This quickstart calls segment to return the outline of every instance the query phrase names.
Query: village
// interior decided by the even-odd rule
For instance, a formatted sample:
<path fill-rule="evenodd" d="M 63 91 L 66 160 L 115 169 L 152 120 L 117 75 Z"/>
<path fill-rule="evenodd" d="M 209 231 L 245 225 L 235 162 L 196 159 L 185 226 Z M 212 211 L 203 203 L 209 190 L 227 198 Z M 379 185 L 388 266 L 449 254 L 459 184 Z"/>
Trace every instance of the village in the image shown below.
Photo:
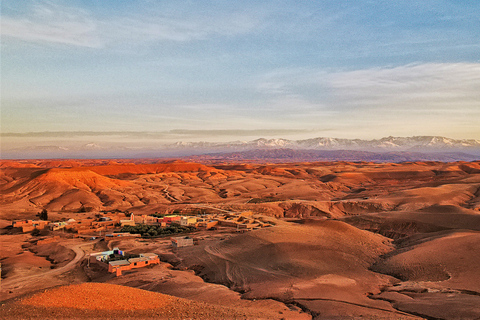
<path fill-rule="evenodd" d="M 12 222 L 11 229 L 24 233 L 30 233 L 35 236 L 37 245 L 46 244 L 59 241 L 64 237 L 82 239 L 86 241 L 105 241 L 108 246 L 111 241 L 121 239 L 150 239 L 154 241 L 160 237 L 162 241 L 169 240 L 171 250 L 195 245 L 206 237 L 194 237 L 203 231 L 207 231 L 210 233 L 241 233 L 273 226 L 271 222 L 264 220 L 250 211 L 239 212 L 201 213 L 192 215 L 168 214 L 168 209 L 165 214 L 137 215 L 127 212 L 95 212 L 89 217 L 78 219 L 69 218 L 64 221 L 32 220 L 18 220 Z M 160 264 L 160 260 L 157 254 L 151 252 L 147 253 L 133 254 L 126 252 L 115 246 L 112 250 L 89 253 L 87 257 L 88 267 L 93 262 L 120 277 L 124 271 Z"/>

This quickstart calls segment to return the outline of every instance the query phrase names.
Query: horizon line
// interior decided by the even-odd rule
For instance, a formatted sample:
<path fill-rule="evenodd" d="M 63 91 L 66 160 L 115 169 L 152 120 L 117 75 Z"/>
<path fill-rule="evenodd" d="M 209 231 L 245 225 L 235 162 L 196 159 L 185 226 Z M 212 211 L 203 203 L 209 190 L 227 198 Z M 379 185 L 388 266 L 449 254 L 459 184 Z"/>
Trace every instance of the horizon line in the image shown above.
<path fill-rule="evenodd" d="M 173 129 L 164 131 L 77 131 L 40 131 L 18 132 L 0 132 L 0 137 L 45 137 L 68 136 L 101 136 L 124 135 L 180 135 L 190 135 L 192 134 L 209 136 L 220 135 L 229 135 L 233 136 L 250 135 L 250 136 L 263 134 L 267 135 L 296 134 L 303 134 L 330 130 L 315 130 L 293 129 L 241 129 L 237 130 L 233 129 L 208 129 L 204 130 L 192 129 Z M 405 136 L 392 134 L 380 136 L 377 138 L 340 138 L 333 136 L 329 136 L 323 135 L 305 139 L 294 139 L 297 140 L 305 140 L 317 138 L 329 138 L 351 140 L 365 140 L 369 141 L 386 138 L 403 138 L 426 137 L 438 137 L 456 140 L 480 140 L 480 137 L 476 138 L 451 138 L 445 135 L 437 134 L 410 135 Z M 278 137 L 273 139 L 295 140 Z"/>

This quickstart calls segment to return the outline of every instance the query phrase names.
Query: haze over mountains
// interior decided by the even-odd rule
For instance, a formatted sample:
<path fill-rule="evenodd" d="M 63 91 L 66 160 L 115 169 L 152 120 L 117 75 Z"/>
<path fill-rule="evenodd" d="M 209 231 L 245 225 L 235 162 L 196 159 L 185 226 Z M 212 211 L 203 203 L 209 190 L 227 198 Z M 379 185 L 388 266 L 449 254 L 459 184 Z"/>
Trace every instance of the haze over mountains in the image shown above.
<path fill-rule="evenodd" d="M 278 138 L 272 139 L 263 138 L 247 141 L 215 142 L 201 141 L 181 141 L 174 143 L 166 143 L 159 139 L 152 144 L 143 144 L 141 139 L 134 144 L 130 143 L 112 145 L 108 143 L 99 142 L 79 143 L 72 143 L 60 145 L 50 144 L 31 146 L 19 146 L 2 148 L 2 159 L 57 158 L 95 158 L 116 157 L 120 158 L 171 157 L 184 157 L 204 155 L 206 159 L 219 159 L 223 160 L 234 159 L 239 160 L 244 159 L 278 161 L 315 161 L 327 160 L 370 161 L 385 161 L 394 162 L 423 160 L 442 161 L 470 161 L 480 159 L 480 141 L 473 139 L 453 139 L 440 136 L 429 136 L 395 137 L 390 136 L 379 139 L 368 140 L 321 137 L 299 140 L 294 140 Z"/>

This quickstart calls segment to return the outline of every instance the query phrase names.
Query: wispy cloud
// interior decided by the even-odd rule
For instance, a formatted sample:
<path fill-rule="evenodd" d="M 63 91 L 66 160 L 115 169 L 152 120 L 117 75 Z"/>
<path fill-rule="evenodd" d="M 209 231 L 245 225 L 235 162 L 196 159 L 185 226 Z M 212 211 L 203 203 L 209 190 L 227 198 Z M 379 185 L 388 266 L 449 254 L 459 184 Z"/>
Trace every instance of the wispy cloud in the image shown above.
<path fill-rule="evenodd" d="M 340 72 L 328 72 L 321 70 L 292 69 L 269 73 L 260 82 L 257 87 L 260 92 L 274 97 L 278 99 L 295 95 L 309 101 L 314 101 L 322 97 L 323 105 L 332 108 L 363 108 L 367 109 L 378 108 L 387 109 L 397 108 L 413 110 L 451 110 L 457 108 L 457 110 L 478 109 L 480 98 L 480 63 L 430 63 L 426 64 L 412 64 L 396 67 L 374 68 Z"/>
<path fill-rule="evenodd" d="M 87 11 L 81 9 L 64 6 L 51 2 L 46 2 L 41 4 L 35 3 L 24 16 L 18 17 L 10 17 L 3 15 L 1 21 L 1 32 L 2 36 L 11 37 L 30 42 L 43 42 L 96 48 L 101 47 L 103 44 L 97 33 L 98 29 L 98 23 L 92 19 Z"/>
<path fill-rule="evenodd" d="M 25 14 L 13 17 L 3 15 L 1 22 L 1 35 L 30 42 L 53 43 L 76 46 L 96 48 L 121 44 L 127 44 L 156 41 L 172 41 L 181 42 L 204 39 L 210 36 L 233 36 L 250 32 L 258 26 L 260 19 L 260 13 L 242 11 L 220 12 L 213 10 L 206 14 L 193 11 L 183 12 L 166 12 L 153 8 L 148 12 L 114 15 L 102 18 L 96 17 L 89 11 L 57 2 L 48 1 L 35 3 L 30 6 Z"/>
<path fill-rule="evenodd" d="M 33 138 L 68 138 L 91 137 L 118 137 L 141 138 L 172 138 L 193 137 L 200 138 L 204 137 L 233 136 L 243 137 L 248 136 L 274 136 L 283 135 L 300 134 L 312 132 L 312 130 L 294 129 L 267 129 L 237 130 L 233 129 L 221 130 L 208 130 L 174 129 L 175 130 L 163 131 L 78 131 L 52 131 L 30 132 L 6 132 L 0 133 L 0 137 Z"/>
<path fill-rule="evenodd" d="M 221 14 L 203 15 L 195 14 L 185 17 L 167 15 L 160 13 L 151 13 L 145 17 L 141 17 L 131 16 L 105 22 L 105 27 L 115 30 L 114 36 L 110 36 L 112 41 L 132 40 L 137 41 L 162 41 L 166 40 L 182 42 L 187 41 L 204 39 L 210 36 L 232 36 L 249 32 L 254 29 L 258 22 L 255 16 L 239 12 L 234 12 L 225 15 Z"/>
<path fill-rule="evenodd" d="M 416 111 L 441 110 L 450 110 L 455 109 L 459 111 L 475 108 L 478 110 L 480 98 L 480 63 L 445 63 L 441 64 L 435 63 L 425 64 L 407 65 L 394 68 L 379 68 L 332 74 L 328 79 L 328 85 L 339 100 L 348 105 L 363 106 L 371 108 L 397 108 Z"/>
<path fill-rule="evenodd" d="M 435 134 L 458 137 L 478 137 L 480 133 L 478 125 L 480 119 L 480 63 L 427 63 L 425 64 L 411 64 L 395 67 L 383 67 L 345 71 L 331 71 L 310 69 L 285 69 L 268 73 L 258 82 L 257 90 L 268 99 L 270 108 L 276 109 L 282 114 L 289 102 L 293 110 L 301 110 L 298 115 L 292 114 L 290 121 L 296 119 L 310 128 L 315 125 L 319 127 L 334 123 L 338 131 L 337 136 L 357 136 L 360 131 L 363 136 L 388 135 L 407 135 L 413 132 L 420 135 Z"/>

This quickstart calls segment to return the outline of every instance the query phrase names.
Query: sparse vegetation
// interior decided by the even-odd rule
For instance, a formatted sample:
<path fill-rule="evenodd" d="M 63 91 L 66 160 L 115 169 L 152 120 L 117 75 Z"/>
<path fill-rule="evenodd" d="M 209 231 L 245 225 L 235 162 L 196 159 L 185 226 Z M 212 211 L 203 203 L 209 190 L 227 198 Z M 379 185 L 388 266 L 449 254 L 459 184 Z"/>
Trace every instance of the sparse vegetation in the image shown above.
<path fill-rule="evenodd" d="M 150 215 L 158 218 L 162 218 L 166 216 L 165 214 L 161 214 L 156 212 L 153 214 Z"/>
<path fill-rule="evenodd" d="M 182 233 L 187 233 L 192 232 L 196 230 L 196 228 L 191 226 L 182 226 L 177 224 L 173 224 L 167 227 L 162 227 L 158 225 L 153 225 L 140 224 L 133 226 L 124 226 L 119 232 L 128 232 L 134 234 L 140 234 L 144 237 L 151 237 L 164 236 Z"/>
<path fill-rule="evenodd" d="M 46 220 L 48 220 L 48 213 L 46 209 L 43 209 L 38 215 L 40 220 L 48 221 Z"/>
<path fill-rule="evenodd" d="M 272 197 L 265 197 L 261 198 L 253 198 L 248 201 L 248 203 L 252 203 L 256 204 L 257 203 L 261 203 L 274 202 L 279 201 L 279 199 Z"/>

